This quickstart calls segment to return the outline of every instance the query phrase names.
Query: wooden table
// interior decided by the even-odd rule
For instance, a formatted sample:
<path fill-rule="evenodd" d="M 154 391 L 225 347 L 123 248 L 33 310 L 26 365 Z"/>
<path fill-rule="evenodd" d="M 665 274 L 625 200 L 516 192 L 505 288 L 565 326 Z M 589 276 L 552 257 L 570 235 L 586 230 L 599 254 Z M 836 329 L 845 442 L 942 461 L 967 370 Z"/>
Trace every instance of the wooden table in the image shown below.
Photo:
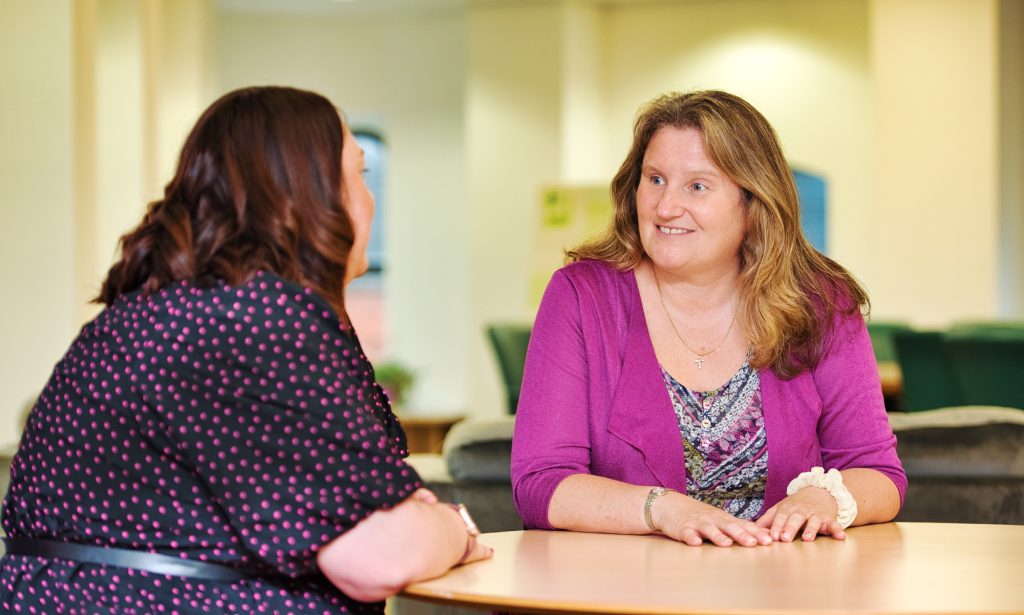
<path fill-rule="evenodd" d="M 445 436 L 454 424 L 464 419 L 462 416 L 408 415 L 399 413 L 398 418 L 406 434 L 409 453 L 440 453 Z"/>
<path fill-rule="evenodd" d="M 903 383 L 902 374 L 899 364 L 894 361 L 882 361 L 877 364 L 883 393 L 884 397 L 893 397 L 902 394 Z"/>
<path fill-rule="evenodd" d="M 495 548 L 494 559 L 457 568 L 440 578 L 411 585 L 402 593 L 405 597 L 445 604 L 533 613 L 771 614 L 794 613 L 898 614 L 957 613 L 1024 613 L 1024 526 L 909 523 L 890 523 L 849 529 L 845 542 L 822 537 L 811 543 L 776 543 L 767 547 L 690 547 L 659 536 L 629 536 L 563 532 L 525 531 L 484 534 L 480 540 Z"/>

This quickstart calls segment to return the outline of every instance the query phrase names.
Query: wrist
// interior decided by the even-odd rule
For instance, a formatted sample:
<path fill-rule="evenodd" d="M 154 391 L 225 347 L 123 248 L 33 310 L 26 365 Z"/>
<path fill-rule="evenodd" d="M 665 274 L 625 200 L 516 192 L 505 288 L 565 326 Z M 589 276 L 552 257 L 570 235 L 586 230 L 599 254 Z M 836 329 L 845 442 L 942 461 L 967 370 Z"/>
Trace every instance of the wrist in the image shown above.
<path fill-rule="evenodd" d="M 645 524 L 651 532 L 660 533 L 661 524 L 660 519 L 655 510 L 655 505 L 665 496 L 676 493 L 674 490 L 659 486 L 651 489 L 648 493 L 645 499 L 643 510 Z"/>
<path fill-rule="evenodd" d="M 833 468 L 826 473 L 822 467 L 814 467 L 810 471 L 802 473 L 790 482 L 787 488 L 787 496 L 792 495 L 797 492 L 808 487 L 814 487 L 825 491 L 834 499 L 836 507 L 836 522 L 844 529 L 851 525 L 857 514 L 857 504 L 851 493 L 844 484 L 841 473 Z"/>
<path fill-rule="evenodd" d="M 477 537 L 480 533 L 478 528 L 464 504 L 457 504 L 449 503 L 448 505 L 456 514 L 459 518 L 462 525 L 465 529 L 466 537 L 466 541 L 465 548 L 460 558 L 456 561 L 455 565 L 461 565 L 467 561 L 476 547 Z"/>

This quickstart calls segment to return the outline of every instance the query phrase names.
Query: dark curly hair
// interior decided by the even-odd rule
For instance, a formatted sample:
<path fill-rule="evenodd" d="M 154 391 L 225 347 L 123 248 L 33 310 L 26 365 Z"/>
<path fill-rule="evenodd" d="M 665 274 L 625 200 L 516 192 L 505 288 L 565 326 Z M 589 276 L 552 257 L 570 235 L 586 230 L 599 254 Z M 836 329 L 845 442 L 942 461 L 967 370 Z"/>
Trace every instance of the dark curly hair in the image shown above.
<path fill-rule="evenodd" d="M 163 198 L 150 204 L 140 225 L 120 238 L 120 259 L 111 267 L 96 302 L 108 305 L 121 295 L 139 290 L 148 295 L 174 281 L 188 279 L 203 287 L 220 280 L 236 285 L 249 280 L 260 269 L 309 287 L 323 296 L 345 318 L 343 291 L 347 259 L 353 243 L 353 226 L 341 200 L 343 123 L 336 108 L 320 94 L 291 88 L 266 86 L 238 89 L 222 96 L 203 113 L 185 142 L 174 177 L 166 187 Z"/>

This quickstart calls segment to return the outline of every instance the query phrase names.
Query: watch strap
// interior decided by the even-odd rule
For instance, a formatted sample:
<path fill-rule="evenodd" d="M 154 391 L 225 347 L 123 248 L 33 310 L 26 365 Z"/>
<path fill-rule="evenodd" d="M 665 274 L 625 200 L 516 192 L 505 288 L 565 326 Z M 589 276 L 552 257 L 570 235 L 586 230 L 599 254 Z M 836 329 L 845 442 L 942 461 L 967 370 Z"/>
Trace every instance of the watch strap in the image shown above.
<path fill-rule="evenodd" d="M 652 488 L 648 493 L 644 505 L 644 519 L 647 526 L 652 532 L 659 532 L 659 529 L 654 524 L 652 516 L 652 507 L 655 501 L 660 497 L 674 490 L 663 487 L 658 486 Z"/>
<path fill-rule="evenodd" d="M 462 555 L 456 563 L 458 565 L 465 563 L 472 553 L 476 545 L 477 537 L 480 533 L 479 529 L 465 505 L 461 503 L 458 504 L 451 503 L 447 504 L 455 511 L 466 526 L 467 534 L 467 542 L 465 550 Z"/>

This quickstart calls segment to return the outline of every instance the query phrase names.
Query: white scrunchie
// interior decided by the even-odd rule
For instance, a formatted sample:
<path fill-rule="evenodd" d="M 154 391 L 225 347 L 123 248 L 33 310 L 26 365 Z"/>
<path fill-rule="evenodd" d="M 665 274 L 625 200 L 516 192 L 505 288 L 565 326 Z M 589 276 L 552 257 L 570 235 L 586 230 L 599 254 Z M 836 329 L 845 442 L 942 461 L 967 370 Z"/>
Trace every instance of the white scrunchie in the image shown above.
<path fill-rule="evenodd" d="M 842 477 L 839 471 L 833 468 L 826 473 L 822 467 L 814 467 L 808 472 L 803 472 L 790 482 L 787 488 L 787 497 L 806 487 L 816 487 L 827 490 L 836 500 L 838 507 L 836 520 L 844 530 L 853 522 L 857 514 L 857 505 L 852 495 L 843 483 Z"/>

